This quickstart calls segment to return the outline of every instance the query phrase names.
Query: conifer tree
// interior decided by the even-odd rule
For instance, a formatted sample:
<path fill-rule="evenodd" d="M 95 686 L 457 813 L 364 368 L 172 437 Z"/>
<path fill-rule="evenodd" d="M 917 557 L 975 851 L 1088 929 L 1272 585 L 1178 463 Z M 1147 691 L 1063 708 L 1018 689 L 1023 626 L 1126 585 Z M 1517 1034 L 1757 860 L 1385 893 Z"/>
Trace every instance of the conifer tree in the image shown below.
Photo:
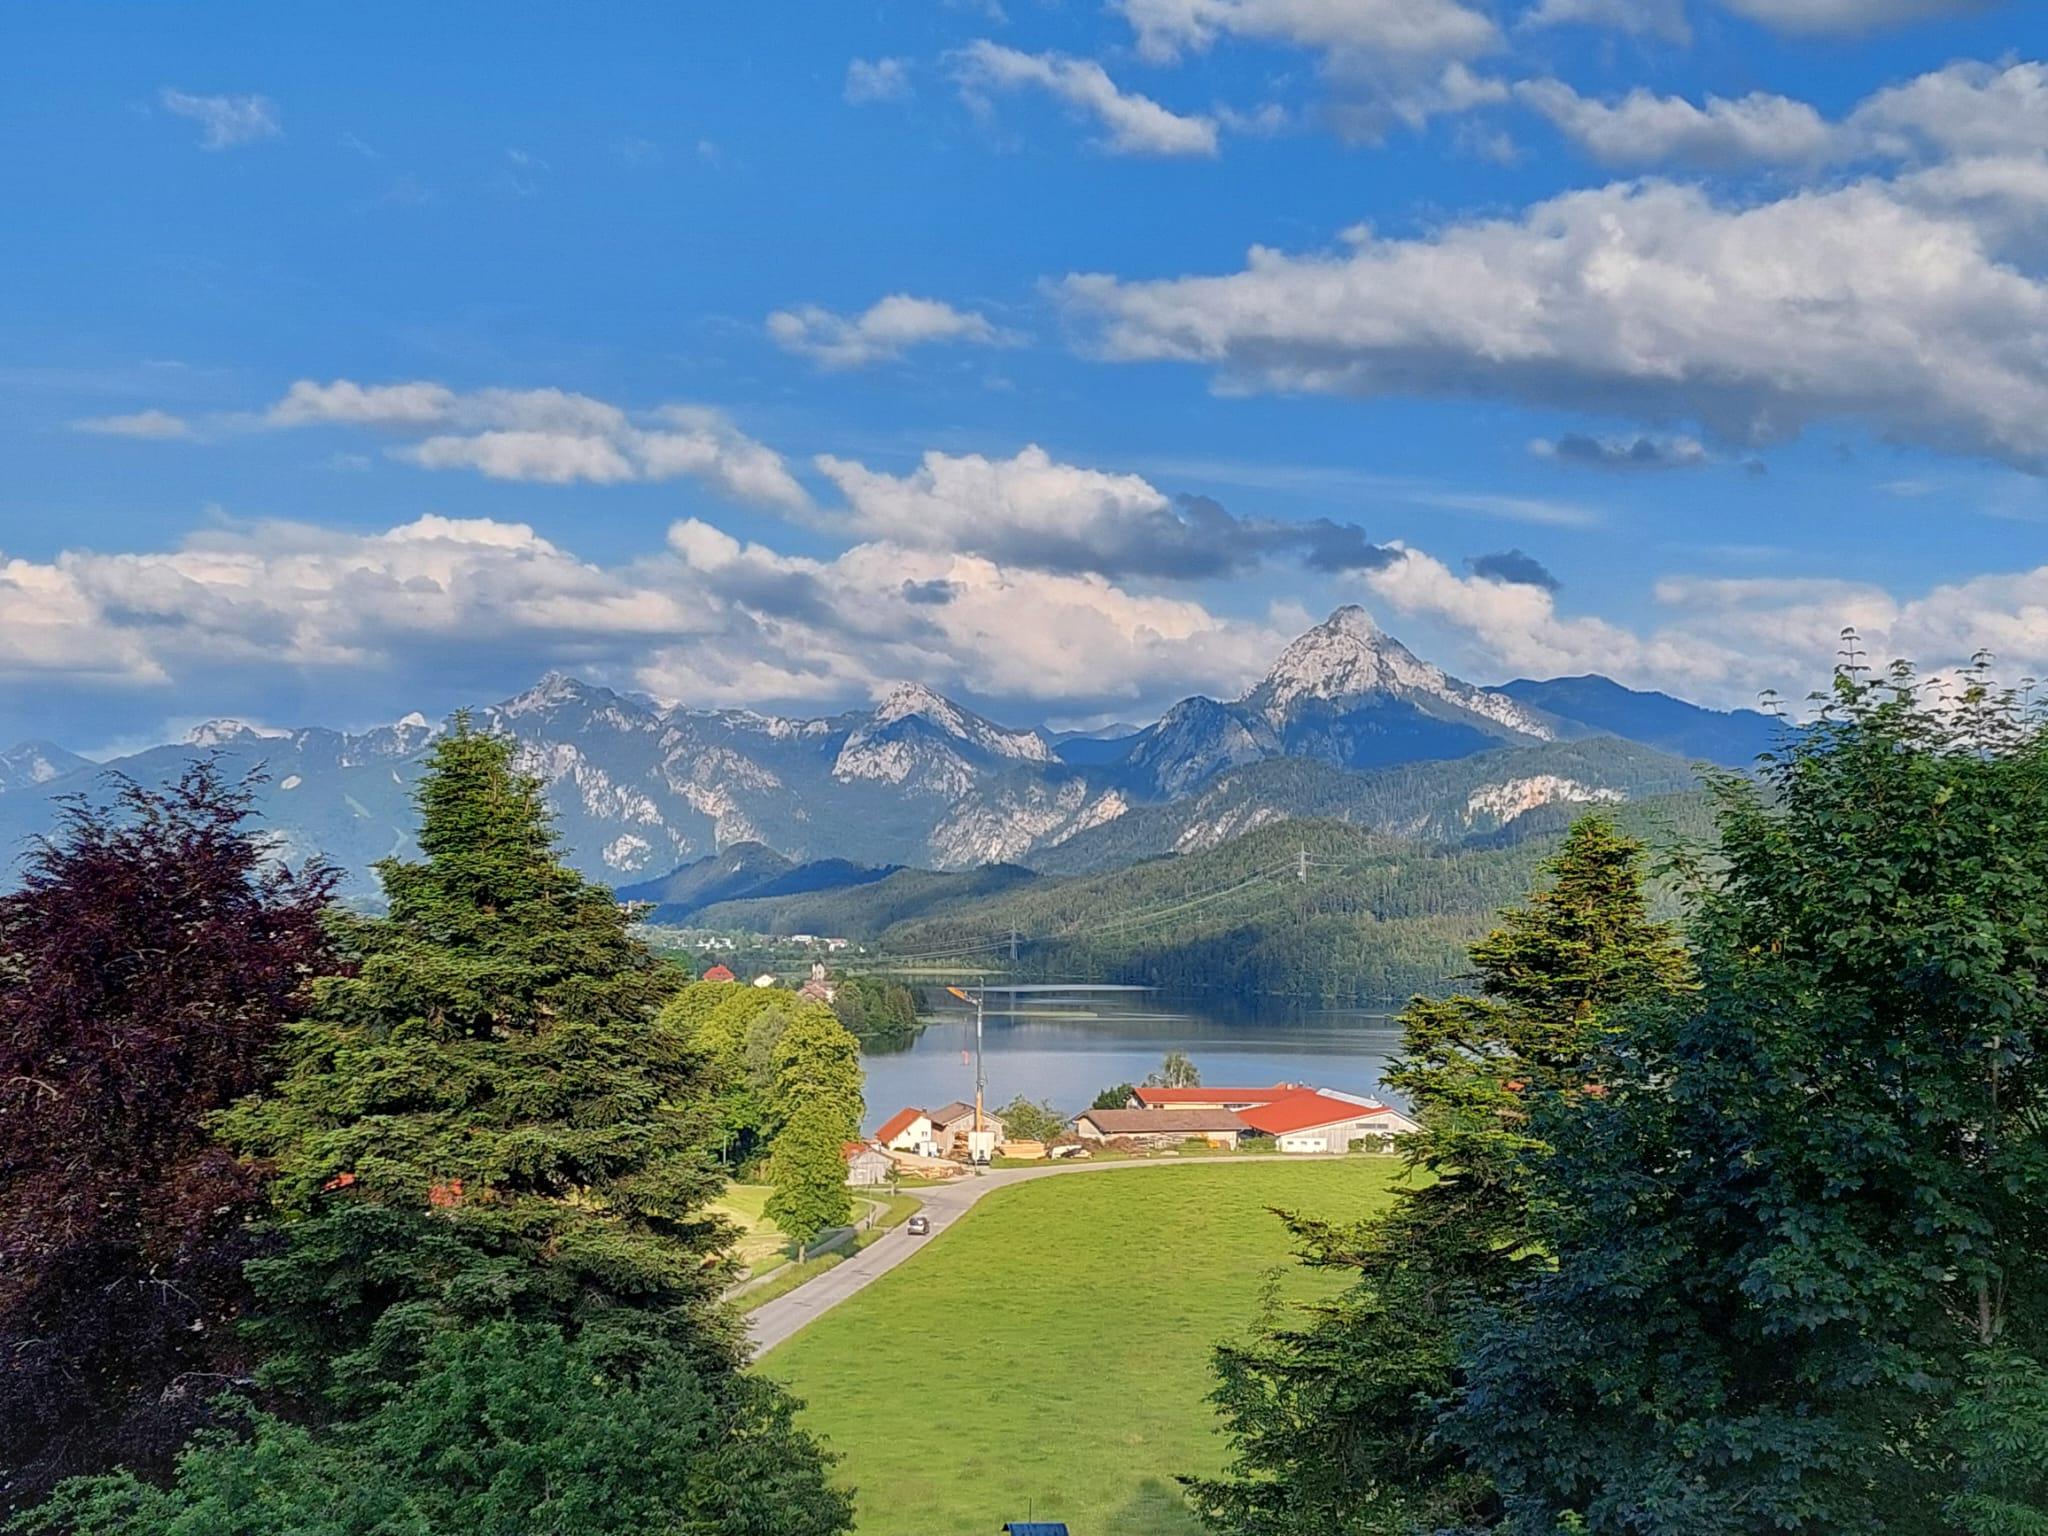
<path fill-rule="evenodd" d="M 1250 1342 L 1219 1348 L 1217 1402 L 1237 1452 L 1230 1477 L 1190 1483 L 1191 1498 L 1210 1529 L 1240 1536 L 1397 1536 L 1486 1522 L 1496 1502 L 1488 1478 L 1439 1437 L 1439 1405 L 1460 1387 L 1460 1346 L 1480 1307 L 1506 1304 L 1534 1263 L 1528 1156 L 1540 1149 L 1526 1106 L 1546 1093 L 1580 1097 L 1601 1091 L 1610 1021 L 1620 1008 L 1683 990 L 1690 976 L 1685 952 L 1669 928 L 1650 920 L 1642 886 L 1641 847 L 1595 815 L 1577 822 L 1546 869 L 1547 882 L 1471 952 L 1477 994 L 1413 1002 L 1402 1016 L 1403 1053 L 1385 1078 L 1415 1109 L 1423 1129 L 1405 1139 L 1404 1152 L 1418 1178 L 1384 1214 L 1351 1225 L 1288 1218 L 1306 1263 L 1355 1275 L 1347 1291 L 1306 1315 L 1271 1317 Z"/>
<path fill-rule="evenodd" d="M 273 1166 L 285 1251 L 252 1266 L 272 1382 L 345 1411 L 375 1401 L 405 1377 L 435 1329 L 494 1317 L 665 1336 L 715 1360 L 730 1357 L 733 1329 L 714 1308 L 728 1232 L 705 1207 L 723 1186 L 707 1147 L 708 1103 L 700 1060 L 686 1039 L 656 1017 L 675 976 L 630 935 L 628 913 L 557 860 L 538 783 L 513 770 L 508 744 L 459 720 L 437 745 L 419 789 L 421 861 L 379 865 L 389 912 L 340 926 L 349 972 L 321 982 L 311 1014 L 290 1032 L 279 1086 L 224 1117 L 230 1140 Z"/>

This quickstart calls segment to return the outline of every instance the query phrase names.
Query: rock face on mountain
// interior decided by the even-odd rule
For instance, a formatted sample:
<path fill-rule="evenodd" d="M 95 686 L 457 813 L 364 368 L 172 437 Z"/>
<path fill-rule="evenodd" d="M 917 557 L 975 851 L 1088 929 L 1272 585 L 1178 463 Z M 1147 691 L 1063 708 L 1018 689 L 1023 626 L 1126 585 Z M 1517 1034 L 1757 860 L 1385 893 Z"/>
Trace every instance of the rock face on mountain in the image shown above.
<path fill-rule="evenodd" d="M 873 708 L 813 719 L 664 705 L 556 674 L 472 717 L 517 742 L 519 764 L 545 781 L 563 841 L 584 872 L 620 886 L 674 872 L 741 845 L 759 845 L 753 859 L 964 869 L 996 862 L 1098 861 L 1107 849 L 1156 854 L 1343 801 L 1360 772 L 1406 767 L 1416 785 L 1385 803 L 1428 805 L 1407 818 L 1449 836 L 1500 826 L 1535 805 L 1594 802 L 1666 782 L 1682 765 L 1650 769 L 1617 742 L 1552 763 L 1543 752 L 1639 722 L 1693 754 L 1727 761 L 1748 750 L 1754 723 L 1589 678 L 1485 690 L 1450 676 L 1381 631 L 1360 608 L 1342 608 L 1288 646 L 1264 678 L 1236 701 L 1186 698 L 1151 726 L 1078 736 L 1004 727 L 916 683 L 894 687 Z M 350 891 L 369 893 L 374 860 L 413 852 L 411 795 L 424 754 L 443 727 L 416 713 L 367 731 L 274 730 L 232 720 L 211 720 L 181 741 L 106 764 L 147 783 L 171 778 L 202 751 L 233 772 L 262 772 L 258 803 L 287 859 L 325 856 L 348 871 Z M 0 844 L 11 853 L 55 820 L 55 795 L 92 788 L 101 766 L 43 742 L 0 753 Z"/>

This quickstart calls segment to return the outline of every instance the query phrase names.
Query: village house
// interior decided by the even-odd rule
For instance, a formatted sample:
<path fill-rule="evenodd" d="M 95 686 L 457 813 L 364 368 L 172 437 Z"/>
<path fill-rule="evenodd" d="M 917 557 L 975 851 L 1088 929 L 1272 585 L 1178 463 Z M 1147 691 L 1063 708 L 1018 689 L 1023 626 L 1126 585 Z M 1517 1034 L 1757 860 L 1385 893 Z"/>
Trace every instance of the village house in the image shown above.
<path fill-rule="evenodd" d="M 722 963 L 713 965 L 703 973 L 702 980 L 709 982 L 736 983 L 735 973 Z"/>
<path fill-rule="evenodd" d="M 889 1150 L 904 1152 L 934 1158 L 938 1153 L 931 1117 L 924 1111 L 916 1108 L 904 1108 L 886 1120 L 876 1133 L 875 1140 L 881 1146 Z"/>
<path fill-rule="evenodd" d="M 884 1152 L 870 1144 L 854 1141 L 844 1143 L 842 1148 L 847 1164 L 847 1184 L 857 1187 L 873 1187 L 888 1183 L 895 1164 Z"/>
<path fill-rule="evenodd" d="M 1173 1147 L 1195 1138 L 1222 1149 L 1234 1149 L 1246 1130 L 1246 1121 L 1230 1111 L 1212 1107 L 1202 1108 L 1087 1110 L 1071 1121 L 1076 1135 L 1087 1142 L 1123 1141 L 1149 1148 Z"/>
<path fill-rule="evenodd" d="M 1304 1087 L 1262 1104 L 1250 1105 L 1238 1113 L 1242 1121 L 1256 1133 L 1272 1137 L 1280 1152 L 1302 1154 L 1344 1152 L 1361 1139 L 1404 1135 L 1419 1128 L 1416 1122 L 1386 1104 Z"/>

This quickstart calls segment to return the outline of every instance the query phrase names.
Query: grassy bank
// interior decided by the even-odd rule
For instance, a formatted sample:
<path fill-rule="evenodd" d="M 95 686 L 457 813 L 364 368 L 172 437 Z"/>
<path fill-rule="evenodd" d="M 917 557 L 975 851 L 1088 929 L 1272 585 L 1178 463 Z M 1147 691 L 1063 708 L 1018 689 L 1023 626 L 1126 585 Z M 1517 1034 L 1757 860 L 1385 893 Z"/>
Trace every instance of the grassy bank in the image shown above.
<path fill-rule="evenodd" d="M 1185 1536 L 1195 1530 L 1172 1480 L 1176 1473 L 1216 1471 L 1226 1455 L 1206 1398 L 1210 1346 L 1246 1327 L 1270 1278 L 1287 1299 L 1305 1299 L 1332 1283 L 1288 1265 L 1285 1235 L 1268 1207 L 1295 1207 L 1330 1216 L 1359 1215 L 1383 1202 L 1399 1167 L 1391 1158 L 1333 1162 L 1257 1160 L 1041 1179 L 995 1193 L 911 1262 L 890 1272 L 767 1356 L 762 1366 L 807 1399 L 806 1422 L 845 1457 L 840 1475 L 859 1490 L 863 1535 L 990 1530 L 1027 1515 L 1070 1521 L 1076 1536 Z"/>

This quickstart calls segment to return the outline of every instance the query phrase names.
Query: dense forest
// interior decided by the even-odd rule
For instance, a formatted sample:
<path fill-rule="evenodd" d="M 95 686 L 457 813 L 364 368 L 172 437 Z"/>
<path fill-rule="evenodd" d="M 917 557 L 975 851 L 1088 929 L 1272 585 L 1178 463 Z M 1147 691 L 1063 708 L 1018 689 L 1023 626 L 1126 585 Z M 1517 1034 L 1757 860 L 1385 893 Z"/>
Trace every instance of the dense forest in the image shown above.
<path fill-rule="evenodd" d="M 1292 998 L 1327 1005 L 1369 1005 L 1447 989 L 1465 971 L 1464 953 L 1500 908 L 1527 889 L 1537 865 L 1554 850 L 1572 807 L 1559 807 L 1518 838 L 1497 833 L 1464 845 L 1427 844 L 1377 835 L 1344 823 L 1320 820 L 1277 822 L 1203 853 L 1150 861 L 1097 877 L 1032 882 L 999 896 L 887 928 L 880 937 L 885 953 L 922 959 L 957 958 L 1012 971 L 1010 936 L 1016 934 L 1014 973 L 1029 978 L 1071 977 Z M 1704 799 L 1686 794 L 1617 808 L 1617 820 L 1659 848 L 1696 843 L 1709 824 Z"/>

